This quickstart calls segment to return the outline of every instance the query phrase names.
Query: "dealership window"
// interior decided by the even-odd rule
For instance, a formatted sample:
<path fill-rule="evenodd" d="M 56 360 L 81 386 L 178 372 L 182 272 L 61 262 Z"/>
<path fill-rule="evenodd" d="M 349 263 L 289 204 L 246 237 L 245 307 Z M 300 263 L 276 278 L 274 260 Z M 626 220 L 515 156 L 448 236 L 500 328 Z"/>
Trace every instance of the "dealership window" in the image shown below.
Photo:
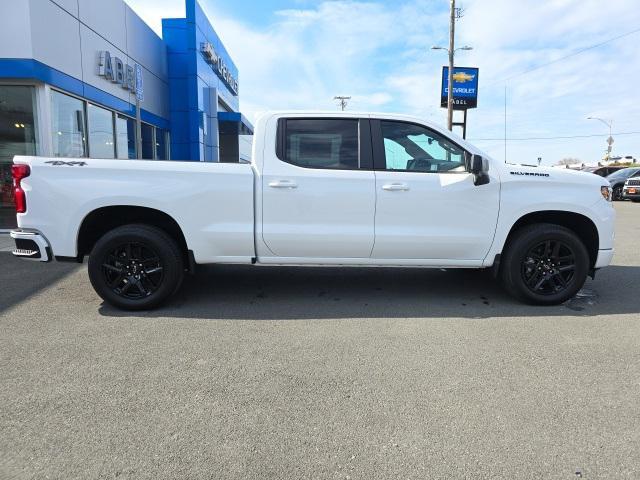
<path fill-rule="evenodd" d="M 53 155 L 59 157 L 83 157 L 87 155 L 85 132 L 84 101 L 56 91 L 51 91 L 51 127 L 53 151 Z"/>
<path fill-rule="evenodd" d="M 154 131 L 153 133 L 154 128 L 150 125 L 142 122 L 141 127 L 142 153 L 142 159 L 154 159 Z"/>
<path fill-rule="evenodd" d="M 156 141 L 155 146 L 156 144 L 156 160 L 167 160 L 167 134 L 166 130 L 157 128 L 155 130 Z"/>
<path fill-rule="evenodd" d="M 113 122 L 113 112 L 89 103 L 87 109 L 89 149 L 90 156 L 94 158 L 110 159 L 115 158 L 114 127 Z"/>
<path fill-rule="evenodd" d="M 105 108 L 51 89 L 51 105 L 53 148 L 53 155 L 61 157 L 76 157 L 136 159 L 136 123 L 134 119 Z M 168 130 L 156 128 L 149 124 L 141 123 L 141 157 L 148 160 L 157 159 L 163 160 L 168 159 Z M 84 135 L 85 130 L 89 135 Z"/>
<path fill-rule="evenodd" d="M 16 218 L 14 200 L 14 192 L 11 171 L 12 160 L 15 155 L 33 155 L 37 154 L 35 120 L 35 89 L 31 86 L 20 86 L 0 85 L 0 229 L 16 228 Z"/>
<path fill-rule="evenodd" d="M 117 152 L 118 159 L 136 159 L 135 128 L 135 120 L 131 118 L 118 114 L 116 117 Z"/>
<path fill-rule="evenodd" d="M 340 169 L 357 169 L 359 164 L 358 133 L 359 120 L 355 119 L 287 119 L 286 123 L 285 146 L 285 161 L 299 166 L 311 168 Z"/>

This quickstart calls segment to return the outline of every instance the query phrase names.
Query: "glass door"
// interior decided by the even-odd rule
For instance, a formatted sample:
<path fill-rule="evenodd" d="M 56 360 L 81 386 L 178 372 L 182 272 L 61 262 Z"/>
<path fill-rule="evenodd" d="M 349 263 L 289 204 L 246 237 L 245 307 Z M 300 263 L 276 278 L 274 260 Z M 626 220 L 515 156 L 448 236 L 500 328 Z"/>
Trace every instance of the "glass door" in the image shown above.
<path fill-rule="evenodd" d="M 35 118 L 34 114 L 35 90 L 33 86 L 14 86 L 0 85 L 0 229 L 16 228 L 16 220 L 11 172 L 12 159 L 16 155 L 36 155 Z"/>

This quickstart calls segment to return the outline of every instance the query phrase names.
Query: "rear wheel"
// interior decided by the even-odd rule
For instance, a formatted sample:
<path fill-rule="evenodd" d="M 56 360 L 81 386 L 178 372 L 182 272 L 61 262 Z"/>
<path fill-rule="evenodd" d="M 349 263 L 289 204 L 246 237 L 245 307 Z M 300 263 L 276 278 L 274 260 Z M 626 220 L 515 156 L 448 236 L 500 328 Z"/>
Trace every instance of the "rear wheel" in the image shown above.
<path fill-rule="evenodd" d="M 112 305 L 125 310 L 142 310 L 156 307 L 180 288 L 184 274 L 184 266 L 181 252 L 175 241 L 162 230 L 151 226 L 134 224 L 119 227 L 105 234 L 95 245 L 89 258 L 88 267 L 89 277 L 93 287 L 100 297 Z"/>
<path fill-rule="evenodd" d="M 528 303 L 542 305 L 552 305 L 559 304 L 571 298 L 582 288 L 589 270 L 590 260 L 586 248 L 574 232 L 561 226 L 550 224 L 537 224 L 521 228 L 515 233 L 510 241 L 501 263 L 501 276 L 504 287 L 513 296 Z"/>

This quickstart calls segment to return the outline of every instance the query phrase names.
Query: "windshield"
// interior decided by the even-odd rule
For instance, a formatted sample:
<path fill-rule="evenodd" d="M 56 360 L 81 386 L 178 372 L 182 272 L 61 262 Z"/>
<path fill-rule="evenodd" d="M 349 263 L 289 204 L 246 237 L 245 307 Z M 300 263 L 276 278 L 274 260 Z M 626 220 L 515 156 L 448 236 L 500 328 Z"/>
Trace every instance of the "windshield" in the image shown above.
<path fill-rule="evenodd" d="M 630 177 L 639 171 L 640 171 L 640 169 L 636 168 L 628 168 L 620 170 L 619 170 L 611 174 L 606 177 L 608 179 L 619 179 L 626 178 Z"/>

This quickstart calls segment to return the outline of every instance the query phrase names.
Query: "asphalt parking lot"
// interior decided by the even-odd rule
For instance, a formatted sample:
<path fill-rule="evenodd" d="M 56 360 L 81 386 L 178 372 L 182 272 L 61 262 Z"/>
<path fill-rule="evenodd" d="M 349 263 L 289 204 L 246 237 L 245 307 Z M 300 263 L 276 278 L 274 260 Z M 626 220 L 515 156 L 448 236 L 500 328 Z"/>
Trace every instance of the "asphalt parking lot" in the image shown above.
<path fill-rule="evenodd" d="M 582 296 L 558 307 L 528 307 L 512 301 L 484 272 L 405 269 L 314 269 L 222 267 L 205 268 L 187 280 L 178 297 L 163 309 L 138 315 L 125 314 L 102 304 L 89 285 L 84 265 L 28 263 L 0 252 L 0 479 L 182 478 L 187 479 L 278 479 L 575 478 L 640 478 L 640 205 L 619 202 L 615 263 L 587 282 Z"/>

